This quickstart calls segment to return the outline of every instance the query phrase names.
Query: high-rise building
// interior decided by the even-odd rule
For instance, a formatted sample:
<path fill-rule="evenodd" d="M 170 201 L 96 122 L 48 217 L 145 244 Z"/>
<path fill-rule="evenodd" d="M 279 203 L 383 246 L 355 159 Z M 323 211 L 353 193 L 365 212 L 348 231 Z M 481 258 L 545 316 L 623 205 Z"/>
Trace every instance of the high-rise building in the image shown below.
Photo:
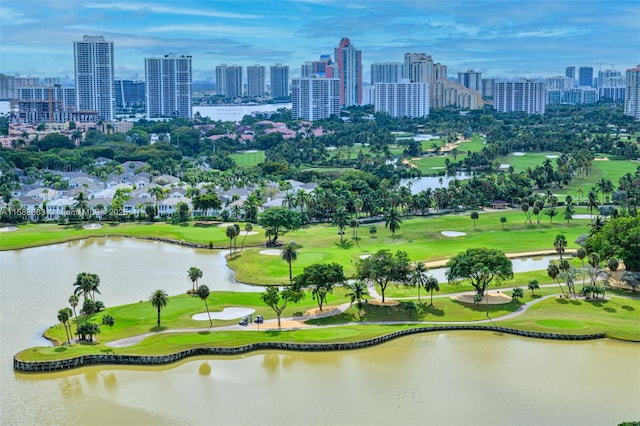
<path fill-rule="evenodd" d="M 360 105 L 362 102 L 362 68 L 361 51 L 356 49 L 351 43 L 348 37 L 341 39 L 339 45 L 335 50 L 335 60 L 338 66 L 340 82 L 340 103 L 342 107 L 348 107 L 354 105 Z"/>
<path fill-rule="evenodd" d="M 623 81 L 624 77 L 622 75 L 620 71 L 612 70 L 603 70 L 598 71 L 597 83 L 597 87 L 605 87 L 611 85 L 615 81 Z"/>
<path fill-rule="evenodd" d="M 7 75 L 0 73 L 0 100 L 6 100 L 15 99 L 17 96 L 17 88 L 15 78 L 15 76 Z"/>
<path fill-rule="evenodd" d="M 232 65 L 230 66 L 225 64 L 216 66 L 216 83 L 217 93 L 226 97 L 233 98 L 242 96 L 243 92 L 243 75 L 241 66 Z"/>
<path fill-rule="evenodd" d="M 146 96 L 145 88 L 145 84 L 143 81 L 123 80 L 114 80 L 114 88 L 115 104 L 116 108 L 129 108 L 144 105 Z"/>
<path fill-rule="evenodd" d="M 282 98 L 289 97 L 289 67 L 278 63 L 270 67 L 270 89 L 272 98 L 277 99 Z"/>
<path fill-rule="evenodd" d="M 640 64 L 633 68 L 626 69 L 626 88 L 624 108 L 624 114 L 633 117 L 637 120 L 640 120 Z"/>
<path fill-rule="evenodd" d="M 394 83 L 379 83 L 375 84 L 375 99 L 374 103 L 375 111 L 384 113 L 394 118 L 419 118 L 428 116 L 429 112 L 429 83 L 413 83 L 406 79 L 402 81 Z"/>
<path fill-rule="evenodd" d="M 482 89 L 481 91 L 482 97 L 492 97 L 493 93 L 494 79 L 488 78 L 483 78 L 482 81 Z"/>
<path fill-rule="evenodd" d="M 145 58 L 145 68 L 146 83 L 145 85 L 147 118 L 161 117 L 178 117 L 190 119 L 192 115 L 192 57 L 190 56 L 168 54 L 157 58 Z"/>
<path fill-rule="evenodd" d="M 578 86 L 585 87 L 593 87 L 593 68 L 591 67 L 584 66 L 579 68 L 578 75 Z"/>
<path fill-rule="evenodd" d="M 74 52 L 76 96 L 76 107 L 78 111 L 97 111 L 99 119 L 110 121 L 114 119 L 114 89 L 113 85 L 114 79 L 114 47 L 113 42 L 105 40 L 103 36 L 91 36 L 85 35 L 82 41 L 74 41 Z"/>
<path fill-rule="evenodd" d="M 432 83 L 435 81 L 434 72 L 434 64 L 431 56 L 424 53 L 406 53 L 404 56 L 403 78 L 409 79 L 412 82 L 423 82 Z"/>
<path fill-rule="evenodd" d="M 430 85 L 430 90 L 432 90 L 430 104 L 431 108 L 444 108 L 475 109 L 483 107 L 482 96 L 480 92 L 466 87 L 453 81 L 444 78 L 440 78 L 435 83 Z"/>
<path fill-rule="evenodd" d="M 482 72 L 476 72 L 473 70 L 468 70 L 465 72 L 458 72 L 458 83 L 463 86 L 476 91 L 481 92 L 482 90 Z"/>
<path fill-rule="evenodd" d="M 572 84 L 572 86 L 575 86 L 576 78 L 576 70 L 575 66 L 569 66 L 571 67 L 567 67 L 565 71 L 565 76 L 571 80 Z"/>
<path fill-rule="evenodd" d="M 573 82 L 570 77 L 555 76 L 545 79 L 546 89 L 558 89 L 562 91 L 570 89 L 574 86 Z"/>
<path fill-rule="evenodd" d="M 541 81 L 527 80 L 517 81 L 495 81 L 494 86 L 493 103 L 496 110 L 502 112 L 508 112 L 523 111 L 529 114 L 544 114 L 545 110 L 545 84 Z"/>
<path fill-rule="evenodd" d="M 265 95 L 266 84 L 265 67 L 260 65 L 247 66 L 247 95 L 253 97 L 257 97 Z"/>
<path fill-rule="evenodd" d="M 311 121 L 328 118 L 332 115 L 339 114 L 341 108 L 340 99 L 341 78 L 328 78 L 315 75 L 308 77 L 292 80 L 291 88 L 292 114 L 292 119 L 303 119 Z"/>
<path fill-rule="evenodd" d="M 579 86 L 568 89 L 563 92 L 563 103 L 570 104 L 590 104 L 594 103 L 598 101 L 598 92 L 595 88 Z"/>
<path fill-rule="evenodd" d="M 403 64 L 399 62 L 376 62 L 371 65 L 371 84 L 374 85 L 377 83 L 393 83 L 400 82 L 403 77 Z"/>
<path fill-rule="evenodd" d="M 12 119 L 21 123 L 32 123 L 32 124 L 49 122 L 62 123 L 68 121 L 88 121 L 83 119 L 77 120 L 72 116 L 75 111 L 76 97 L 76 90 L 72 87 L 62 87 L 59 84 L 51 85 L 27 86 L 18 88 L 18 100 L 13 102 L 18 106 L 18 110 Z M 98 115 L 94 113 L 93 115 L 94 119 Z"/>

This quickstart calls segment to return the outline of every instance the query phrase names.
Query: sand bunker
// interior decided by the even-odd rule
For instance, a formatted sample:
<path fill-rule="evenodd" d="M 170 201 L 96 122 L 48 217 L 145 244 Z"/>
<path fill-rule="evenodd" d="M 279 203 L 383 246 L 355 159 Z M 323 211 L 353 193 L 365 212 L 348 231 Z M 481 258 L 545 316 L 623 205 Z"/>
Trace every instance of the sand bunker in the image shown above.
<path fill-rule="evenodd" d="M 436 167 L 432 167 L 429 169 L 438 170 L 446 169 L 446 167 L 442 167 L 438 166 Z"/>
<path fill-rule="evenodd" d="M 252 314 L 256 310 L 249 308 L 230 307 L 232 308 L 225 308 L 219 312 L 210 312 L 211 319 L 227 320 L 241 318 L 248 315 Z M 200 321 L 207 320 L 210 318 L 206 312 L 204 313 L 199 313 L 192 316 L 192 319 Z"/>
<path fill-rule="evenodd" d="M 102 228 L 103 225 L 101 224 L 91 223 L 93 224 L 89 224 L 83 225 L 84 230 L 85 229 L 98 229 Z"/>
<path fill-rule="evenodd" d="M 281 250 L 275 249 L 264 249 L 266 250 L 262 250 L 258 253 L 265 255 L 277 256 L 281 254 Z"/>
<path fill-rule="evenodd" d="M 515 156 L 522 156 L 527 155 L 523 152 L 513 152 L 512 155 Z"/>
<path fill-rule="evenodd" d="M 242 236 L 255 235 L 259 233 L 256 231 L 241 231 L 240 235 Z"/>
<path fill-rule="evenodd" d="M 500 164 L 499 168 L 502 169 L 507 169 L 512 165 L 506 164 Z"/>
<path fill-rule="evenodd" d="M 468 235 L 464 232 L 452 231 L 441 231 L 441 234 L 448 237 L 459 237 Z"/>
<path fill-rule="evenodd" d="M 485 296 L 479 304 L 505 304 L 511 302 L 512 298 L 504 293 L 485 293 Z M 470 304 L 475 304 L 474 298 L 475 294 L 463 294 L 465 295 L 452 296 L 451 299 L 457 301 Z"/>
<path fill-rule="evenodd" d="M 0 232 L 10 232 L 17 231 L 18 229 L 18 227 L 12 226 L 7 226 L 9 227 L 4 227 L 0 228 Z"/>
<path fill-rule="evenodd" d="M 384 304 L 381 299 L 369 299 L 367 302 L 368 304 L 380 306 L 395 306 L 399 304 L 400 303 L 396 300 L 390 299 L 385 299 L 385 300 Z"/>
<path fill-rule="evenodd" d="M 225 228 L 229 226 L 233 226 L 235 224 L 233 223 L 221 223 L 217 225 L 219 227 L 223 228 L 223 227 Z"/>
<path fill-rule="evenodd" d="M 545 155 L 546 158 L 553 159 L 559 158 L 559 155 L 552 154 L 550 155 Z"/>
<path fill-rule="evenodd" d="M 365 259 L 371 257 L 371 255 L 370 254 L 366 254 L 364 255 L 360 255 L 359 258 L 361 259 Z"/>

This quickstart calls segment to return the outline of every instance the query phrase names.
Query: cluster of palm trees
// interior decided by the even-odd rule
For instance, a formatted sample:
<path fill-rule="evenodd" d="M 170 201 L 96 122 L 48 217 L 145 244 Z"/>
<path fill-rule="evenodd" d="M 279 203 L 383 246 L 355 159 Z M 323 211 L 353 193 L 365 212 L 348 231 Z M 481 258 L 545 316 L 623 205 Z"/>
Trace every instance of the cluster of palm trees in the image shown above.
<path fill-rule="evenodd" d="M 235 224 L 226 226 L 226 235 L 229 240 L 229 255 L 238 250 L 237 245 L 237 240 L 242 232 L 239 224 L 235 223 Z M 244 228 L 244 236 L 241 244 L 240 251 L 244 250 L 243 249 L 246 238 L 253 229 L 253 225 L 249 222 L 246 222 Z"/>

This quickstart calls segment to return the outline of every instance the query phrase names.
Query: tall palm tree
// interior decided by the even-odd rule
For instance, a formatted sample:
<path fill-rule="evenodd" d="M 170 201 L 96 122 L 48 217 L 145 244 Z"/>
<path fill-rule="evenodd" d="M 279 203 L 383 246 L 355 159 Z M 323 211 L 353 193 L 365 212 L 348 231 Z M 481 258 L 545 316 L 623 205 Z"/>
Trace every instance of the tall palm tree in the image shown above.
<path fill-rule="evenodd" d="M 385 227 L 388 227 L 392 233 L 393 236 L 398 229 L 399 229 L 402 222 L 398 213 L 396 209 L 390 209 L 388 213 L 385 217 Z"/>
<path fill-rule="evenodd" d="M 433 291 L 440 291 L 438 279 L 431 275 L 429 275 L 428 277 L 427 275 L 424 285 L 425 290 L 430 292 L 430 306 L 433 306 Z"/>
<path fill-rule="evenodd" d="M 101 294 L 98 288 L 100 281 L 99 276 L 96 274 L 82 272 L 77 275 L 74 285 L 77 288 L 74 290 L 74 294 L 77 295 L 82 293 L 85 300 L 89 298 L 95 302 L 95 293 Z"/>
<path fill-rule="evenodd" d="M 70 309 L 68 308 L 63 308 L 58 311 L 57 319 L 63 324 L 63 325 L 67 339 L 67 343 L 70 344 L 70 331 L 68 327 L 68 323 L 70 316 Z"/>
<path fill-rule="evenodd" d="M 188 271 L 188 276 L 189 278 L 192 282 L 192 291 L 196 293 L 196 288 L 198 280 L 203 277 L 203 273 L 199 268 L 195 267 L 190 267 Z"/>
<path fill-rule="evenodd" d="M 231 255 L 233 249 L 232 244 L 233 240 L 235 237 L 236 230 L 234 226 L 233 225 L 229 225 L 226 229 L 226 235 L 228 239 L 229 237 L 229 252 Z"/>
<path fill-rule="evenodd" d="M 76 310 L 77 305 L 78 307 L 79 300 L 77 296 L 78 295 L 73 294 L 69 297 L 68 301 L 73 310 L 73 312 L 76 322 L 76 329 L 78 326 L 78 320 Z"/>
<path fill-rule="evenodd" d="M 560 270 L 558 266 L 559 265 L 554 262 L 550 262 L 547 268 L 547 270 L 548 276 L 555 280 L 559 286 L 561 290 L 564 299 L 565 296 L 563 288 L 558 279 L 557 279 L 560 273 Z"/>
<path fill-rule="evenodd" d="M 198 287 L 198 289 L 197 293 L 199 297 L 202 301 L 204 301 L 211 327 L 213 326 L 208 307 L 207 300 L 210 294 L 210 290 L 209 290 L 208 286 L 207 286 L 203 284 Z"/>
<path fill-rule="evenodd" d="M 582 272 L 583 282 L 583 286 L 584 288 L 585 280 L 585 270 L 584 259 L 586 258 L 587 254 L 587 250 L 581 247 L 576 252 L 576 257 L 580 259 L 582 263 Z"/>
<path fill-rule="evenodd" d="M 244 236 L 241 245 L 241 250 L 239 251 L 242 251 L 244 246 L 244 243 L 246 239 L 249 234 L 253 229 L 252 223 L 248 222 L 246 224 L 245 222 L 244 232 Z"/>
<path fill-rule="evenodd" d="M 353 304 L 356 300 L 358 307 L 358 316 L 361 312 L 361 303 L 364 298 L 364 296 L 368 293 L 366 284 L 363 281 L 357 280 L 347 284 L 346 288 L 351 291 L 345 295 L 350 298 L 351 304 Z"/>
<path fill-rule="evenodd" d="M 562 256 L 565 251 L 565 249 L 567 245 L 567 240 L 564 234 L 557 234 L 555 238 L 553 243 L 556 251 L 560 255 L 560 259 L 562 260 Z"/>
<path fill-rule="evenodd" d="M 293 282 L 292 271 L 292 262 L 297 260 L 298 250 L 298 246 L 294 241 L 289 243 L 285 244 L 281 252 L 281 256 L 283 260 L 287 262 L 289 267 L 289 278 L 290 282 Z"/>
<path fill-rule="evenodd" d="M 160 327 L 161 313 L 161 309 L 167 306 L 169 299 L 168 295 L 165 290 L 158 289 L 152 293 L 149 299 L 150 304 L 157 309 L 157 327 Z"/>
<path fill-rule="evenodd" d="M 473 211 L 470 215 L 470 217 L 473 221 L 474 227 L 474 231 L 476 228 L 476 222 L 479 218 L 479 213 L 477 211 Z"/>
<path fill-rule="evenodd" d="M 344 206 L 340 206 L 335 210 L 333 218 L 333 222 L 338 228 L 338 234 L 339 232 L 341 242 L 343 242 L 344 229 L 348 224 L 348 214 L 346 209 Z"/>
<path fill-rule="evenodd" d="M 416 286 L 418 290 L 418 303 L 421 303 L 420 292 L 421 288 L 426 282 L 427 277 L 425 275 L 428 269 L 423 262 L 417 262 L 411 274 L 411 283 Z"/>

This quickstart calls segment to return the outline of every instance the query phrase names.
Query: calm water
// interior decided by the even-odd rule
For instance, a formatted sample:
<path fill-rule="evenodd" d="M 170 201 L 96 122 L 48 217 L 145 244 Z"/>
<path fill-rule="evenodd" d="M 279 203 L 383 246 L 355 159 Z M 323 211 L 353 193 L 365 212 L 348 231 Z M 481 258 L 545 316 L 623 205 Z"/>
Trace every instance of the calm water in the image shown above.
<path fill-rule="evenodd" d="M 268 425 L 273 424 L 450 424 L 454 425 L 549 424 L 612 424 L 640 418 L 640 345 L 606 340 L 580 343 L 557 343 L 483 333 L 458 332 L 407 337 L 367 350 L 327 353 L 260 352 L 238 357 L 196 359 L 162 368 L 88 368 L 53 374 L 23 375 L 12 371 L 12 354 L 41 342 L 42 329 L 54 323 L 57 310 L 65 305 L 77 272 L 97 272 L 101 277 L 102 299 L 109 305 L 144 299 L 156 288 L 164 288 L 171 294 L 181 293 L 192 285 L 185 275 L 189 266 L 197 266 L 204 270 L 203 282 L 215 289 L 251 289 L 232 281 L 221 253 L 191 249 L 152 242 L 121 239 L 99 239 L 47 247 L 0 253 L 0 425 L 58 424 L 189 425 L 214 424 Z"/>
<path fill-rule="evenodd" d="M 249 105 L 240 105 L 234 106 L 230 105 L 214 106 L 193 106 L 193 114 L 199 112 L 204 117 L 209 117 L 213 120 L 230 121 L 240 121 L 245 115 L 249 115 L 253 112 L 268 112 L 283 108 L 291 109 L 292 105 L 291 103 L 283 103 L 279 104 Z"/>
<path fill-rule="evenodd" d="M 411 194 L 416 194 L 424 190 L 429 189 L 435 190 L 437 188 L 448 188 L 450 182 L 457 180 L 466 180 L 471 178 L 471 175 L 463 172 L 459 172 L 454 176 L 424 176 L 419 178 L 407 179 L 403 179 L 399 182 L 401 186 L 410 186 Z M 433 168 L 432 173 L 444 172 L 444 169 Z"/>

